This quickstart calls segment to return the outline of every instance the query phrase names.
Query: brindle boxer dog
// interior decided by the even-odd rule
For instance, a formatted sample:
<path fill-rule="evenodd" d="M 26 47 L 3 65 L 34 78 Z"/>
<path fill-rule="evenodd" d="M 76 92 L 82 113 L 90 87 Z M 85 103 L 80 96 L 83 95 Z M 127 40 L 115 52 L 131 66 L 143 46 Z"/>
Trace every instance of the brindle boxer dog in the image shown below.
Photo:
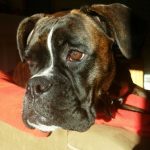
<path fill-rule="evenodd" d="M 144 29 L 138 19 L 133 17 L 131 10 L 127 7 L 121 4 L 104 5 L 99 5 L 99 4 L 68 11 L 61 12 L 50 15 L 51 14 L 36 14 L 30 17 L 26 18 L 20 23 L 17 34 L 17 42 L 20 55 L 22 60 L 27 62 L 29 66 L 32 75 L 28 83 L 26 93 L 24 98 L 23 113 L 23 119 L 26 125 L 30 127 L 37 128 L 43 131 L 51 131 L 60 127 L 68 130 L 83 131 L 87 130 L 94 123 L 97 111 L 105 111 L 107 115 L 111 116 L 111 112 L 112 100 L 122 98 L 131 93 L 144 94 L 143 90 L 138 87 L 132 82 L 128 68 L 127 59 L 134 57 L 134 50 L 140 49 L 143 42 L 144 35 L 141 29 Z"/>

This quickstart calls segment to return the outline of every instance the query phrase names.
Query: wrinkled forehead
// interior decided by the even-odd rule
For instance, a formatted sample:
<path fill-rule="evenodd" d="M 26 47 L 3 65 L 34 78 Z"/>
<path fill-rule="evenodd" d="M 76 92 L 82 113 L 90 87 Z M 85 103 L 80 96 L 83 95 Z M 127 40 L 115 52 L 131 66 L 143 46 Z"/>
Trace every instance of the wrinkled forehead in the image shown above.
<path fill-rule="evenodd" d="M 43 43 L 45 40 L 45 43 L 47 39 L 50 32 L 52 31 L 53 37 L 54 39 L 55 37 L 55 41 L 58 41 L 58 45 L 66 41 L 65 40 L 69 39 L 70 41 L 72 40 L 75 42 L 83 41 L 90 37 L 91 33 L 90 29 L 92 24 L 89 23 L 91 22 L 86 20 L 88 20 L 84 15 L 69 13 L 60 17 L 48 16 L 47 16 L 41 19 L 37 22 L 35 27 L 32 31 L 28 37 L 29 44 L 31 45 L 38 41 Z M 30 40 L 31 38 L 32 36 L 32 40 Z"/>

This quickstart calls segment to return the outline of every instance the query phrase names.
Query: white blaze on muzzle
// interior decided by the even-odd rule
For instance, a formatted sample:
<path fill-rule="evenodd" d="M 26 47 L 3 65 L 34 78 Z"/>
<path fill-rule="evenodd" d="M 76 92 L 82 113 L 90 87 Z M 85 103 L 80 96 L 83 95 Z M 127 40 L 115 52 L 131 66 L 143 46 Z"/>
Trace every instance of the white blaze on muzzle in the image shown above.
<path fill-rule="evenodd" d="M 40 76 L 46 76 L 51 75 L 53 70 L 54 64 L 54 58 L 52 48 L 52 38 L 54 30 L 54 26 L 53 26 L 48 35 L 47 40 L 47 45 L 50 56 L 50 65 L 48 67 L 41 71 L 31 77 L 32 78 Z"/>
<path fill-rule="evenodd" d="M 47 42 L 48 49 L 50 53 L 51 63 L 50 68 L 49 66 L 48 70 L 51 71 L 53 70 L 54 62 L 54 58 L 52 48 L 52 38 L 54 30 L 54 25 L 53 27 L 48 35 Z"/>

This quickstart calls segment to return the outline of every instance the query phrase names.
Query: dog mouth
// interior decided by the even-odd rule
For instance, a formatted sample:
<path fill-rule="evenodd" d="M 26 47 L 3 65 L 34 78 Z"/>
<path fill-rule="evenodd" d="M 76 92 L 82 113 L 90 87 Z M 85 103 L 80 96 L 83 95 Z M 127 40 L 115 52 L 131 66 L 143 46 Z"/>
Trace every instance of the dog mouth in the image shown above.
<path fill-rule="evenodd" d="M 26 126 L 33 129 L 35 128 L 45 132 L 55 131 L 56 129 L 61 128 L 68 130 L 72 130 L 82 132 L 87 130 L 94 122 L 94 120 L 95 116 L 92 114 L 87 112 L 87 110 L 85 110 L 85 108 L 76 107 L 67 109 L 56 109 L 58 110 L 51 108 L 50 110 L 52 111 L 41 110 L 43 111 L 37 110 L 35 112 L 35 108 L 33 104 L 33 107 L 28 108 L 28 106 L 24 106 L 23 113 L 22 117 L 24 122 Z M 49 115 L 44 115 L 47 113 Z"/>
<path fill-rule="evenodd" d="M 26 126 L 32 129 L 37 129 L 44 132 L 49 132 L 54 131 L 59 128 L 60 128 L 59 126 L 51 125 L 48 123 L 48 119 L 36 112 L 32 110 L 33 111 L 29 111 L 31 112 L 25 115 L 23 112 L 23 120 Z"/>
<path fill-rule="evenodd" d="M 44 132 L 49 132 L 54 131 L 59 128 L 61 127 L 59 127 L 54 125 L 50 125 L 50 126 L 39 123 L 36 124 L 29 121 L 29 120 L 25 121 L 27 122 L 28 126 L 30 126 L 30 127 L 38 129 Z"/>

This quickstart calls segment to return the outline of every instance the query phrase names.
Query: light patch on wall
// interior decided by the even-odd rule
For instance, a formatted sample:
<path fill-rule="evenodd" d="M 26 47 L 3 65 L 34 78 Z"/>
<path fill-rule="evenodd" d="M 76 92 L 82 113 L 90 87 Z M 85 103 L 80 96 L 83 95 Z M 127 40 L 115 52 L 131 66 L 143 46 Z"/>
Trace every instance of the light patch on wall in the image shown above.
<path fill-rule="evenodd" d="M 144 87 L 145 89 L 150 90 L 150 74 L 144 74 Z"/>
<path fill-rule="evenodd" d="M 130 71 L 131 75 L 131 77 L 134 83 L 141 87 L 145 86 L 144 85 L 143 83 L 144 83 L 143 71 L 141 70 L 135 70 L 131 69 Z"/>

